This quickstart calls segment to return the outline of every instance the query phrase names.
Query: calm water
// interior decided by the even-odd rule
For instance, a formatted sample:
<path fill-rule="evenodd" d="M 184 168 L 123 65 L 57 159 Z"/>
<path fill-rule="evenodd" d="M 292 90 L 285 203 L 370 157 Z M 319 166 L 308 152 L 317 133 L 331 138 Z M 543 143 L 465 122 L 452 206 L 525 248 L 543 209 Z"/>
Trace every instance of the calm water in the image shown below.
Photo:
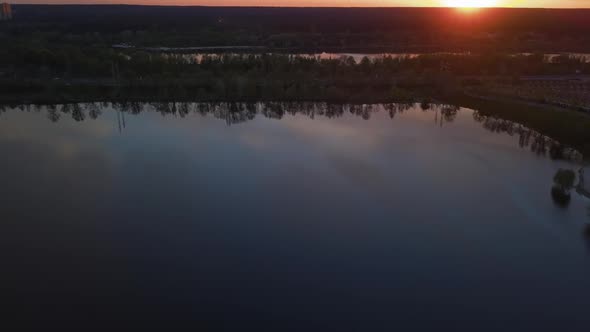
<path fill-rule="evenodd" d="M 323 59 L 333 59 L 352 58 L 356 63 L 360 63 L 365 57 L 371 60 L 380 59 L 387 57 L 395 59 L 414 58 L 426 55 L 465 55 L 470 53 L 331 53 L 321 52 L 323 53 L 303 54 L 292 54 L 290 55 L 305 57 Z M 244 53 L 188 53 L 181 56 L 187 61 L 193 63 L 201 63 L 205 57 L 209 57 L 218 58 L 224 55 L 230 55 L 237 56 Z M 590 54 L 586 53 L 550 53 L 544 54 L 545 62 L 554 62 L 558 57 L 563 56 L 576 57 L 586 62 L 590 62 Z M 533 55 L 533 53 L 515 53 L 514 56 L 524 56 Z M 171 53 L 162 53 L 166 55 Z"/>
<path fill-rule="evenodd" d="M 590 237 L 584 230 L 589 220 L 590 199 L 573 192 L 567 209 L 554 204 L 549 191 L 558 168 L 579 169 L 576 152 L 560 149 L 569 160 L 553 160 L 547 155 L 558 143 L 516 124 L 483 116 L 471 110 L 437 106 L 425 111 L 413 105 L 340 106 L 317 104 L 216 105 L 166 104 L 145 105 L 79 105 L 7 108 L 0 115 L 0 196 L 1 202 L 0 247 L 2 254 L 1 292 L 3 302 L 11 306 L 4 316 L 41 329 L 58 324 L 78 325 L 81 331 L 104 325 L 164 329 L 179 325 L 193 328 L 243 330 L 254 326 L 276 330 L 367 331 L 417 330 L 512 331 L 587 331 L 590 324 Z"/>

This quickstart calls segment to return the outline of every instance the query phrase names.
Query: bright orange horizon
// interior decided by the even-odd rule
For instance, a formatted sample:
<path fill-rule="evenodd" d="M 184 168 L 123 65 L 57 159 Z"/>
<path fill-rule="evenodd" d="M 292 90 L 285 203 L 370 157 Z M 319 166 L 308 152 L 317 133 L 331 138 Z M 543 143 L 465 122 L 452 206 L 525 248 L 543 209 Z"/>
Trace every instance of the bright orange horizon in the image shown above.
<path fill-rule="evenodd" d="M 532 8 L 590 8 L 590 0 L 46 0 L 8 0 L 6 1 L 15 4 L 132 4 L 157 5 L 232 6 L 261 6 L 284 7 L 469 7 L 473 8 L 482 7 L 509 7 Z"/>

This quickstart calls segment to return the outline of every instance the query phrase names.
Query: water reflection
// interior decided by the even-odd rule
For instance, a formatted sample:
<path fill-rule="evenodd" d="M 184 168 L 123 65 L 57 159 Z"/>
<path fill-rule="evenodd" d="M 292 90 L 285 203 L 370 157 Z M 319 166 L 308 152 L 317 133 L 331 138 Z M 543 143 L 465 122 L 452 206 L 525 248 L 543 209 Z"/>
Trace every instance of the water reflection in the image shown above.
<path fill-rule="evenodd" d="M 385 112 L 392 121 L 399 114 L 412 110 L 419 110 L 424 113 L 432 114 L 434 124 L 439 127 L 453 123 L 461 110 L 459 106 L 424 101 L 419 104 L 407 103 L 363 104 L 339 104 L 308 102 L 278 102 L 252 103 L 236 102 L 198 103 L 176 102 L 126 102 L 78 103 L 54 105 L 32 105 L 0 106 L 0 114 L 9 110 L 28 112 L 45 112 L 48 119 L 52 122 L 57 122 L 67 116 L 77 122 L 99 119 L 104 110 L 113 110 L 116 115 L 116 129 L 121 133 L 127 128 L 128 114 L 137 115 L 143 112 L 156 112 L 164 116 L 175 116 L 183 118 L 191 114 L 198 114 L 222 120 L 229 126 L 240 124 L 254 120 L 257 116 L 279 120 L 286 116 L 302 115 L 312 119 L 319 117 L 331 118 L 340 118 L 347 114 L 369 121 L 375 113 Z M 581 164 L 583 160 L 583 155 L 574 149 L 538 132 L 518 123 L 497 117 L 483 114 L 474 110 L 472 116 L 474 121 L 480 124 L 486 130 L 495 133 L 500 133 L 518 137 L 518 145 L 522 148 L 527 148 L 537 155 L 549 157 L 554 160 L 566 160 Z M 571 190 L 575 189 L 576 194 L 590 199 L 590 193 L 584 184 L 584 170 L 582 166 L 578 172 L 578 183 L 574 187 L 575 171 L 570 169 L 559 169 L 553 177 L 551 192 L 551 197 L 556 205 L 563 208 L 568 207 L 571 200 Z"/>
<path fill-rule="evenodd" d="M 548 192 L 557 168 L 577 170 L 576 153 L 564 147 L 553 153 L 558 143 L 525 127 L 451 105 L 435 104 L 336 105 L 321 103 L 160 103 L 108 103 L 57 105 L 6 107 L 0 118 L 0 153 L 6 157 L 0 165 L 1 199 L 0 250 L 9 257 L 0 281 L 11 288 L 7 301 L 27 308 L 41 303 L 33 316 L 60 314 L 68 318 L 99 311 L 107 318 L 117 314 L 148 324 L 146 316 L 174 322 L 215 318 L 239 330 L 247 321 L 316 319 L 318 331 L 342 322 L 345 313 L 359 329 L 380 330 L 384 321 L 409 326 L 429 315 L 439 321 L 488 320 L 487 313 L 501 311 L 516 319 L 505 324 L 516 326 L 526 319 L 532 330 L 548 326 L 537 318 L 542 314 L 556 328 L 585 315 L 590 292 L 587 235 L 583 231 L 587 204 L 572 187 L 569 209 L 554 208 Z M 537 306 L 524 314 L 521 309 L 531 303 Z M 539 156 L 562 156 L 561 161 Z M 40 275 L 49 282 L 37 282 Z"/>
<path fill-rule="evenodd" d="M 491 116 L 484 115 L 476 111 L 473 116 L 475 121 L 480 122 L 484 128 L 490 131 L 498 133 L 505 133 L 511 136 L 518 136 L 519 146 L 523 148 L 528 147 L 535 153 L 541 155 L 549 154 L 552 159 L 561 159 L 581 161 L 584 157 L 576 150 L 566 146 L 557 141 L 538 132 L 515 122 Z"/>
<path fill-rule="evenodd" d="M 590 223 L 586 223 L 582 231 L 582 234 L 587 248 L 589 252 L 590 250 Z M 590 205 L 588 208 L 588 217 L 590 220 Z"/>
<path fill-rule="evenodd" d="M 25 112 L 45 112 L 48 119 L 54 123 L 67 116 L 77 122 L 85 121 L 89 119 L 96 120 L 103 114 L 103 110 L 113 110 L 116 114 L 116 128 L 120 133 L 125 130 L 128 120 L 126 114 L 137 115 L 143 112 L 156 112 L 164 116 L 176 116 L 183 118 L 191 114 L 198 114 L 222 120 L 229 126 L 243 123 L 254 120 L 258 116 L 279 120 L 286 116 L 303 115 L 311 119 L 318 117 L 337 118 L 350 114 L 369 121 L 374 113 L 385 112 L 391 120 L 407 111 L 419 109 L 422 113 L 432 113 L 434 124 L 439 127 L 454 122 L 461 109 L 455 105 L 435 103 L 424 101 L 419 104 L 407 103 L 363 104 L 339 104 L 308 102 L 280 102 L 250 103 L 236 102 L 198 103 L 176 102 L 124 102 L 80 103 L 53 105 L 32 105 L 0 106 L 0 114 L 9 110 L 15 110 Z M 567 160 L 581 164 L 584 156 L 576 150 L 538 132 L 518 123 L 497 117 L 483 114 L 473 110 L 473 120 L 492 133 L 500 133 L 518 137 L 518 145 L 522 148 L 527 148 L 537 155 L 549 157 L 554 160 Z M 572 169 L 560 169 L 553 177 L 551 195 L 553 202 L 558 206 L 564 208 L 568 206 L 571 200 L 571 188 L 582 197 L 590 198 L 590 193 L 584 183 L 584 170 L 582 166 L 578 172 L 578 184 L 574 187 L 572 179 L 577 178 Z"/>
<path fill-rule="evenodd" d="M 580 168 L 578 172 L 578 183 L 576 187 L 576 189 L 577 193 L 590 199 L 590 192 L 589 188 L 586 187 L 586 184 L 584 174 L 584 168 Z"/>
<path fill-rule="evenodd" d="M 575 186 L 576 178 L 576 172 L 571 169 L 558 169 L 553 178 L 553 185 L 551 189 L 551 197 L 556 205 L 562 208 L 567 208 L 569 205 L 572 198 L 571 191 L 573 188 L 579 196 L 590 200 L 590 191 L 586 186 L 584 174 L 584 166 L 578 169 L 577 182 Z M 590 221 L 590 203 L 587 208 L 587 216 Z M 587 228 L 584 232 L 588 232 Z"/>
<path fill-rule="evenodd" d="M 428 53 L 329 53 L 323 52 L 321 53 L 313 53 L 309 54 L 303 53 L 293 53 L 288 55 L 306 58 L 311 58 L 323 60 L 340 60 L 352 61 L 359 64 L 365 58 L 373 61 L 385 58 L 398 59 L 413 59 L 421 56 L 438 55 L 469 55 L 469 52 L 450 52 Z M 185 53 L 190 50 L 169 48 L 157 50 L 157 48 L 150 51 L 163 51 L 168 53 L 159 53 L 164 57 L 172 57 L 179 58 L 190 64 L 199 64 L 207 61 L 210 59 L 218 59 L 226 57 L 259 57 L 263 53 Z M 584 53 L 566 53 L 560 54 L 556 53 L 542 54 L 544 61 L 550 63 L 558 61 L 562 57 L 574 57 L 586 62 L 590 62 L 590 54 Z M 529 56 L 534 55 L 533 53 L 516 53 L 511 56 Z"/>
<path fill-rule="evenodd" d="M 554 184 L 552 188 L 551 193 L 553 199 L 556 204 L 561 207 L 567 207 L 571 200 L 571 195 L 570 191 L 574 185 L 575 177 L 575 173 L 571 170 L 567 169 L 559 169 L 554 176 L 553 179 Z"/>
<path fill-rule="evenodd" d="M 46 112 L 48 119 L 53 122 L 57 122 L 64 116 L 69 116 L 77 122 L 84 121 L 88 118 L 97 119 L 104 109 L 113 109 L 117 115 L 117 127 L 120 132 L 125 129 L 127 121 L 125 114 L 131 114 L 136 115 L 146 111 L 152 111 L 157 112 L 164 116 L 170 115 L 184 117 L 192 113 L 197 113 L 203 116 L 210 115 L 225 121 L 227 125 L 234 125 L 253 120 L 259 115 L 271 119 L 281 119 L 286 115 L 304 115 L 312 119 L 319 116 L 329 118 L 338 118 L 346 114 L 351 114 L 368 121 L 375 112 L 387 112 L 390 118 L 394 119 L 396 115 L 418 107 L 412 103 L 365 104 L 338 104 L 307 102 L 277 102 L 255 103 L 226 102 L 208 103 L 164 102 L 122 102 L 110 103 L 82 103 L 51 105 L 16 105 L 12 106 L 4 105 L 0 106 L 0 113 L 11 109 L 27 112 Z M 552 159 L 580 161 L 584 158 L 578 151 L 525 126 L 509 120 L 487 115 L 474 110 L 473 119 L 482 125 L 485 129 L 495 133 L 503 133 L 513 136 L 518 136 L 519 147 L 527 148 L 539 155 L 549 155 Z M 455 105 L 431 103 L 426 101 L 419 104 L 420 111 L 433 113 L 433 120 L 436 125 L 441 127 L 446 123 L 452 123 L 456 118 L 461 108 Z"/>

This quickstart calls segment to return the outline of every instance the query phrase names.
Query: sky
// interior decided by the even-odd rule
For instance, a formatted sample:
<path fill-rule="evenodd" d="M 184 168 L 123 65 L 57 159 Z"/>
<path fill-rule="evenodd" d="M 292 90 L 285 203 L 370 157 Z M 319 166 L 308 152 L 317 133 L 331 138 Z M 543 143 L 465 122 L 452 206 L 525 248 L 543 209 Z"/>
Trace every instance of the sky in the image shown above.
<path fill-rule="evenodd" d="M 590 8 L 590 0 L 11 0 L 6 1 L 17 4 L 22 3 L 43 3 L 48 4 L 57 3 L 61 3 L 124 4 L 178 5 L 232 6 L 278 6 L 317 7 L 317 6 L 334 7 L 396 7 L 400 6 L 419 7 L 449 6 L 454 7 L 523 7 L 546 8 Z"/>

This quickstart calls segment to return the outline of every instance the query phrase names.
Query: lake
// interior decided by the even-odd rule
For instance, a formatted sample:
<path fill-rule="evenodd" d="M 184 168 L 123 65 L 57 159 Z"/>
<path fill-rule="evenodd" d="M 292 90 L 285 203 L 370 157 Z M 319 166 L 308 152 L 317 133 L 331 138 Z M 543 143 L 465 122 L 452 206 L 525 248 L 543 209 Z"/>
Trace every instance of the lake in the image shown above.
<path fill-rule="evenodd" d="M 117 326 L 169 330 L 176 325 L 206 330 L 244 330 L 248 329 L 350 331 L 434 330 L 489 331 L 587 331 L 590 324 L 590 199 L 572 189 L 568 206 L 555 203 L 551 194 L 554 174 L 560 169 L 579 170 L 582 166 L 581 155 L 526 127 L 468 109 L 444 105 L 338 105 L 303 103 L 231 104 L 102 104 L 0 107 L 0 198 L 2 202 L 0 231 L 2 299 L 10 306 L 5 316 L 38 330 L 50 324 L 75 325 L 81 330 Z"/>

